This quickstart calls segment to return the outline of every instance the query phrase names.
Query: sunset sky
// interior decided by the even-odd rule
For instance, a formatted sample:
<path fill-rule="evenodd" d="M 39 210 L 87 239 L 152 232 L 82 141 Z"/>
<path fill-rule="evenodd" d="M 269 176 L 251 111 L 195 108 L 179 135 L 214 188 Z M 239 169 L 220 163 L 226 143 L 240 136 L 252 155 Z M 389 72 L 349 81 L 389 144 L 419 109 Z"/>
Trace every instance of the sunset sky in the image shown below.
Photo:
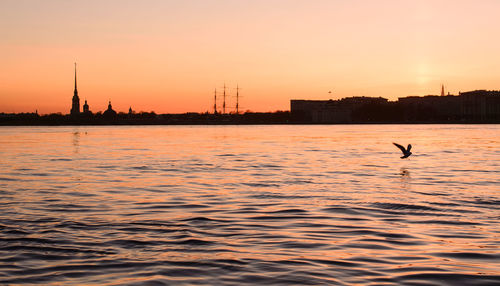
<path fill-rule="evenodd" d="M 500 89 L 500 1 L 492 0 L 467 1 L 453 0 L 414 1 L 396 0 L 375 1 L 335 0 L 89 0 L 82 1 L 63 0 L 0 0 L 0 112 L 69 113 L 73 91 L 73 62 L 78 62 L 78 90 L 82 105 L 86 98 L 93 112 L 105 110 L 110 99 L 116 111 L 127 111 L 130 106 L 137 111 L 154 111 L 158 113 L 212 112 L 214 88 L 221 97 L 224 82 L 228 88 L 228 111 L 234 108 L 237 83 L 241 88 L 241 110 L 264 111 L 289 110 L 289 99 L 335 99 L 353 96 L 380 96 L 395 100 L 400 96 L 440 94 L 441 83 L 453 94 L 476 89 Z"/>

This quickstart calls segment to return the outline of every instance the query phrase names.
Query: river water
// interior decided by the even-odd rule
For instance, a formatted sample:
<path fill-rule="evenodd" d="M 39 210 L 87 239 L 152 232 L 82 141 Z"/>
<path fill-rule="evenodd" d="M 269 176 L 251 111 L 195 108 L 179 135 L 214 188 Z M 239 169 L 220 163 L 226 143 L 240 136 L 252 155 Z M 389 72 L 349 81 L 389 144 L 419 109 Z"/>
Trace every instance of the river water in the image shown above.
<path fill-rule="evenodd" d="M 267 126 L 158 126 L 0 127 L 0 284 L 89 285 L 271 285 L 289 284 L 312 285 L 489 285 L 500 283 L 500 125 L 293 125 Z M 401 153 L 391 142 L 414 145 L 409 159 L 400 159 Z"/>

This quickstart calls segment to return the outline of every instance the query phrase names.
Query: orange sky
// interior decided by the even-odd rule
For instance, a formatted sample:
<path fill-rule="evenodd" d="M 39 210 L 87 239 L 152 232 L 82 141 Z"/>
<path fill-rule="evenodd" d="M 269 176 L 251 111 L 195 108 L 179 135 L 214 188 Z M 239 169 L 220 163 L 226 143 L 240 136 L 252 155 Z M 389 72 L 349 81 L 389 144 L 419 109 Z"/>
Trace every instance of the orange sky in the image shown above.
<path fill-rule="evenodd" d="M 228 111 L 235 106 L 235 88 L 238 83 L 241 88 L 241 110 L 266 111 L 289 110 L 289 99 L 333 99 L 354 96 L 382 96 L 392 100 L 411 95 L 439 94 L 442 82 L 452 94 L 475 89 L 500 89 L 500 20 L 498 16 L 500 1 L 490 0 L 472 1 L 430 1 L 284 0 L 142 0 L 91 1 L 55 0 L 1 0 L 0 5 L 0 112 L 31 112 L 37 110 L 42 114 L 56 112 L 69 113 L 73 91 L 73 62 L 78 61 L 78 89 L 81 103 L 87 98 L 92 112 L 103 111 L 110 99 L 116 111 L 127 111 L 130 105 L 136 111 L 155 111 L 159 113 L 200 112 L 212 111 L 214 87 L 221 93 L 224 82 L 228 87 Z"/>

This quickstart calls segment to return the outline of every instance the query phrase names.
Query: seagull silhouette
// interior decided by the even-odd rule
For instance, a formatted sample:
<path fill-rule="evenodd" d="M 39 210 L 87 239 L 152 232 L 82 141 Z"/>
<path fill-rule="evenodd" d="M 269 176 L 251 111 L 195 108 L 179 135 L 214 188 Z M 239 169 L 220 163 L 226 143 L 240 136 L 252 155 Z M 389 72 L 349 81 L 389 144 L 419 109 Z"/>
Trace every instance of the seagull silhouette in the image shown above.
<path fill-rule="evenodd" d="M 408 144 L 408 147 L 406 148 L 399 144 L 393 142 L 393 144 L 397 147 L 402 151 L 403 155 L 403 156 L 399 158 L 403 159 L 408 157 L 413 154 L 410 151 L 412 147 L 411 144 Z"/>

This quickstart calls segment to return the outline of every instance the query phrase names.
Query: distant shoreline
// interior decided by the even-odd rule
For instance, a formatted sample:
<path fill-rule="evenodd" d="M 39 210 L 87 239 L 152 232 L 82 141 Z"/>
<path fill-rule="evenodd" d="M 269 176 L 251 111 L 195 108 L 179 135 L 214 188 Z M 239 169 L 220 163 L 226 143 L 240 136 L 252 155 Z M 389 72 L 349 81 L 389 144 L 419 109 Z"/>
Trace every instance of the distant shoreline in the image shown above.
<path fill-rule="evenodd" d="M 342 123 L 315 123 L 293 122 L 273 122 L 269 123 L 255 122 L 238 122 L 240 123 L 230 122 L 202 123 L 196 122 L 168 123 L 149 123 L 145 122 L 137 123 L 116 123 L 118 122 L 110 123 L 95 123 L 91 124 L 87 123 L 49 123 L 10 123 L 0 122 L 0 127 L 5 126 L 15 127 L 32 126 L 48 127 L 55 126 L 239 126 L 262 125 L 288 125 L 292 126 L 297 125 L 309 125 L 313 126 L 324 125 L 491 125 L 500 124 L 500 122 L 364 122 Z"/>
<path fill-rule="evenodd" d="M 463 119 L 436 120 L 431 119 L 427 120 L 381 120 L 380 118 L 372 120 L 353 120 L 338 122 L 316 122 L 298 117 L 289 111 L 278 111 L 276 112 L 248 112 L 240 114 L 187 113 L 181 114 L 160 114 L 158 115 L 153 112 L 149 113 L 119 113 L 111 117 L 106 116 L 102 114 L 93 114 L 65 115 L 59 114 L 39 115 L 36 113 L 28 113 L 10 114 L 0 113 L 0 126 L 99 126 L 170 125 L 205 125 L 209 126 L 214 125 L 365 125 L 408 124 L 500 124 L 500 119 L 491 119 L 487 120 L 471 119 L 467 120 Z"/>

